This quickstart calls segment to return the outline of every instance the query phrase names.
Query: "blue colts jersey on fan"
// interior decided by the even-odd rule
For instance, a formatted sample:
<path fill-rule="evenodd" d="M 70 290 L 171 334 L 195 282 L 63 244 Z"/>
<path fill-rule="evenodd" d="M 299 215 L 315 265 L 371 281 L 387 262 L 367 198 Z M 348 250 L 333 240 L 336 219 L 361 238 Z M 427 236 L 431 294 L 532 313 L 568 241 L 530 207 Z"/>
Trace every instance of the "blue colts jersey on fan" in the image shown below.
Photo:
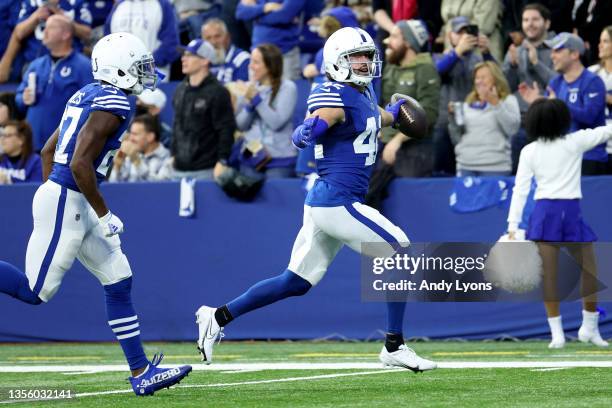
<path fill-rule="evenodd" d="M 377 155 L 378 143 L 377 135 L 381 127 L 381 118 L 375 94 L 371 84 L 362 92 L 349 85 L 336 82 L 325 82 L 315 87 L 308 98 L 308 109 L 311 114 L 321 108 L 343 108 L 345 113 L 345 121 L 332 126 L 317 141 L 315 148 L 315 157 L 317 172 L 320 176 L 306 198 L 306 205 L 324 207 L 338 206 L 358 202 L 363 202 L 368 189 L 369 181 Z"/>
<path fill-rule="evenodd" d="M 115 133 L 109 137 L 100 154 L 93 163 L 96 173 L 98 184 L 106 177 L 108 169 L 112 167 L 112 163 L 115 152 L 120 147 L 122 139 L 132 118 L 133 113 L 126 94 L 119 88 L 109 85 L 97 83 L 92 83 L 82 88 L 73 95 L 66 105 L 60 124 L 60 132 L 55 151 L 53 168 L 49 179 L 72 190 L 80 191 L 74 179 L 70 168 L 70 164 L 76 147 L 77 137 L 88 118 L 93 111 L 103 111 L 111 113 L 121 118 L 121 124 Z"/>

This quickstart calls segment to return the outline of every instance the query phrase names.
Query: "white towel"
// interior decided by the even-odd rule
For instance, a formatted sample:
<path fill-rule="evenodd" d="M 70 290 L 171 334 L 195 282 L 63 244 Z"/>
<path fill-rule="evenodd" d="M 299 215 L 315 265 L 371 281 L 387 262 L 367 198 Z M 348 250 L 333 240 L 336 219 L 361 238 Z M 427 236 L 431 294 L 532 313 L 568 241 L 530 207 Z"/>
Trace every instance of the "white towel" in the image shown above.
<path fill-rule="evenodd" d="M 180 186 L 180 201 L 179 216 L 184 217 L 194 217 L 195 213 L 195 192 L 194 194 L 195 182 L 196 180 L 193 178 L 182 178 Z"/>

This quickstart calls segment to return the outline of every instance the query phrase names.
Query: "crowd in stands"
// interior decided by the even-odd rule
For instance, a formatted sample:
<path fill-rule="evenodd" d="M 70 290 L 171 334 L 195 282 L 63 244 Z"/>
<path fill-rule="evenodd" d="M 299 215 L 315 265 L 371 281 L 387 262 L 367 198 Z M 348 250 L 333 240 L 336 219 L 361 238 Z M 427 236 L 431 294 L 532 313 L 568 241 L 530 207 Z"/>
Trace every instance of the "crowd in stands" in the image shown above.
<path fill-rule="evenodd" d="M 300 82 L 309 81 L 313 86 L 325 81 L 322 47 L 326 38 L 342 27 L 362 27 L 375 38 L 384 61 L 382 77 L 373 83 L 383 106 L 395 92 L 416 98 L 426 111 L 430 138 L 418 141 L 389 128 L 381 131 L 379 155 L 368 199 L 372 204 L 383 197 L 386 185 L 395 177 L 511 175 L 515 173 L 520 151 L 528 142 L 522 121 L 529 105 L 539 98 L 557 98 L 565 102 L 572 113 L 572 130 L 591 128 L 612 122 L 612 1 L 606 0 L 308 0 L 0 0 L 0 82 L 7 92 L 0 93 L 0 184 L 41 180 L 39 151 L 60 123 L 66 101 L 81 87 L 92 81 L 90 51 L 97 40 L 109 32 L 128 31 L 144 40 L 169 86 L 133 98 L 137 114 L 116 157 L 109 180 L 113 182 L 166 180 L 187 177 L 215 180 L 231 167 L 254 178 L 295 177 L 300 155 L 313 155 L 310 149 L 298 152 L 290 142 L 297 111 L 308 95 L 300 92 Z M 583 170 L 584 175 L 612 174 L 612 144 L 598 146 L 584 155 Z M 169 105 L 173 108 L 173 118 L 163 121 L 160 113 Z"/>

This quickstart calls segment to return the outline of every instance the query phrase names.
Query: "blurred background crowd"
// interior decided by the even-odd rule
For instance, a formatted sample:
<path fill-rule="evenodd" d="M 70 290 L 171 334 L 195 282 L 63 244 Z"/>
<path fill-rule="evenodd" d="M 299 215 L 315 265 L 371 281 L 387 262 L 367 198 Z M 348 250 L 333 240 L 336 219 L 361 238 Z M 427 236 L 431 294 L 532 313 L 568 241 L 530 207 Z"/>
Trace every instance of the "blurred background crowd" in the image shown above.
<path fill-rule="evenodd" d="M 372 181 L 370 198 L 375 202 L 381 189 L 394 177 L 505 176 L 515 173 L 520 151 L 528 141 L 521 121 L 530 103 L 541 97 L 562 99 L 572 111 L 572 131 L 612 123 L 612 2 L 608 0 L 549 0 L 531 1 L 491 0 L 114 0 L 0 0 L 0 184 L 41 181 L 41 165 L 38 153 L 60 123 L 66 102 L 79 88 L 92 81 L 90 55 L 93 45 L 105 34 L 126 30 L 141 38 L 150 49 L 158 67 L 166 76 L 158 90 L 132 98 L 137 114 L 116 158 L 108 180 L 112 182 L 152 181 L 184 178 L 219 179 L 231 168 L 252 179 L 305 176 L 315 170 L 312 150 L 297 151 L 291 143 L 291 132 L 304 118 L 310 87 L 325 81 L 322 52 L 324 40 L 341 27 L 362 27 L 375 39 L 384 62 L 383 75 L 373 83 L 383 106 L 396 91 L 416 98 L 426 111 L 429 125 L 429 138 L 416 140 L 405 137 L 392 128 L 382 130 L 380 156 Z M 601 145 L 584 155 L 583 175 L 612 174 L 612 146 Z"/>

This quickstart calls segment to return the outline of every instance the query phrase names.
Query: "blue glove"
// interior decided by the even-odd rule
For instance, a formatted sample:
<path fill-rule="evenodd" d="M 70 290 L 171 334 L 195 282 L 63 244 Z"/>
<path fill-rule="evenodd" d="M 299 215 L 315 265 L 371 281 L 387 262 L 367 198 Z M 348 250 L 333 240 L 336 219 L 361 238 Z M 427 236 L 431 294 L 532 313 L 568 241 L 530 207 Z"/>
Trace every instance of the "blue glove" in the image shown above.
<path fill-rule="evenodd" d="M 317 125 L 319 121 L 319 116 L 315 116 L 310 118 L 305 119 L 302 125 L 298 126 L 295 130 L 292 135 L 292 141 L 295 147 L 302 149 L 312 144 L 316 138 L 313 129 L 317 128 Z M 323 120 L 322 123 L 326 123 Z"/>
<path fill-rule="evenodd" d="M 401 98 L 393 104 L 390 103 L 386 105 L 385 110 L 386 111 L 392 114 L 393 118 L 393 124 L 394 126 L 397 122 L 400 108 L 403 103 L 406 102 L 406 99 Z"/>

